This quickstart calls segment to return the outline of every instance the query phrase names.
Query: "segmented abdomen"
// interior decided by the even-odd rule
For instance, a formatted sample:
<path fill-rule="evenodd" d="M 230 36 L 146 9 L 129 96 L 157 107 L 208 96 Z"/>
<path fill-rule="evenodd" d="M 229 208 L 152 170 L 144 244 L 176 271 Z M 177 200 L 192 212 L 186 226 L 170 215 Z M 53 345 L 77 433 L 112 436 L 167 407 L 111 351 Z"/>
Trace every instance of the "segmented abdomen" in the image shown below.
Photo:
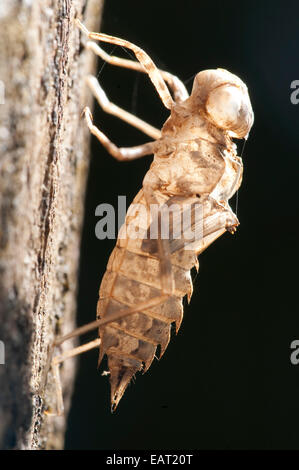
<path fill-rule="evenodd" d="M 152 363 L 158 344 L 161 348 L 160 356 L 164 353 L 170 339 L 171 323 L 175 322 L 177 332 L 182 321 L 183 313 L 182 299 L 186 294 L 190 299 L 192 292 L 192 282 L 189 270 L 198 263 L 195 252 L 182 249 L 171 255 L 172 268 L 175 282 L 175 293 L 161 304 L 127 316 L 101 327 L 99 332 L 101 340 L 99 364 L 106 353 L 110 372 L 111 396 L 112 409 L 116 407 L 130 381 L 137 371 L 146 371 Z M 102 318 L 108 315 L 145 302 L 161 295 L 160 287 L 159 264 L 158 258 L 141 250 L 142 238 L 133 239 L 128 236 L 123 238 L 125 227 L 136 227 L 140 233 L 141 227 L 145 232 L 148 227 L 148 221 L 144 211 L 134 212 L 133 204 L 141 204 L 144 209 L 146 208 L 142 189 L 137 195 L 128 211 L 125 223 L 120 231 L 116 246 L 111 254 L 106 271 L 101 284 L 97 312 L 97 316 Z"/>

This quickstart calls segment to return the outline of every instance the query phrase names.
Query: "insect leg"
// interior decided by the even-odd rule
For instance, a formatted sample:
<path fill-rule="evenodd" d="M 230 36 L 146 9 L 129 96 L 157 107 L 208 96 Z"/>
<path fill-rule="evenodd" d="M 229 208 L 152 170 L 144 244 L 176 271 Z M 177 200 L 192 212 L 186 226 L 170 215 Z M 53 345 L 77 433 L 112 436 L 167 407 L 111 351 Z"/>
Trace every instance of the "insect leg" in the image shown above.
<path fill-rule="evenodd" d="M 165 82 L 159 70 L 154 63 L 147 53 L 140 48 L 134 44 L 126 40 L 111 36 L 101 33 L 89 32 L 87 28 L 77 19 L 76 22 L 81 31 L 88 36 L 89 39 L 99 40 L 100 41 L 118 45 L 129 49 L 133 51 L 137 59 L 142 65 L 149 76 L 161 99 L 164 105 L 167 109 L 171 109 L 173 105 L 173 100 Z"/>
<path fill-rule="evenodd" d="M 104 51 L 99 45 L 92 41 L 87 41 L 86 47 L 91 50 L 109 64 L 121 67 L 126 68 L 140 72 L 147 73 L 141 63 L 130 60 L 120 58 L 115 56 L 111 56 Z M 172 91 L 176 102 L 180 102 L 186 100 L 189 96 L 185 86 L 181 80 L 176 76 L 168 72 L 159 69 L 160 73 L 167 84 Z"/>
<path fill-rule="evenodd" d="M 115 103 L 110 102 L 108 98 L 96 77 L 89 75 L 86 80 L 88 85 L 99 104 L 104 111 L 117 117 L 121 119 L 142 131 L 146 134 L 154 139 L 159 139 L 161 136 L 161 131 L 135 116 L 114 104 Z"/>
<path fill-rule="evenodd" d="M 52 360 L 51 365 L 53 373 L 56 391 L 57 403 L 57 412 L 46 411 L 46 414 L 52 416 L 59 416 L 63 414 L 64 410 L 62 390 L 60 377 L 59 370 L 59 364 L 63 362 L 67 359 L 73 357 L 100 346 L 100 339 L 96 339 L 88 343 L 64 352 L 60 355 L 55 356 Z"/>
<path fill-rule="evenodd" d="M 57 412 L 53 411 L 46 410 L 45 413 L 48 416 L 59 416 L 63 415 L 64 411 L 64 407 L 62 389 L 59 371 L 59 365 L 53 362 L 51 365 L 52 367 L 53 374 L 56 391 L 57 408 Z"/>
<path fill-rule="evenodd" d="M 89 331 L 99 328 L 99 327 L 117 320 L 126 316 L 146 309 L 151 308 L 163 302 L 167 299 L 168 295 L 164 295 L 158 296 L 146 301 L 125 309 L 122 309 L 114 313 L 104 317 L 96 320 L 80 327 L 67 334 L 56 339 L 55 346 L 62 344 L 65 341 L 71 338 L 79 336 Z"/>
<path fill-rule="evenodd" d="M 238 166 L 238 169 L 235 180 L 234 181 L 231 188 L 228 189 L 226 193 L 221 196 L 227 201 L 232 197 L 240 186 L 242 180 L 243 166 L 241 163 L 234 161 Z"/>
<path fill-rule="evenodd" d="M 123 148 L 118 147 L 109 140 L 107 136 L 94 125 L 92 119 L 92 114 L 89 108 L 87 106 L 84 110 L 85 119 L 89 128 L 90 132 L 98 139 L 111 155 L 118 160 L 123 161 L 131 160 L 139 158 L 153 153 L 154 142 L 145 143 L 145 144 L 133 147 Z"/>
<path fill-rule="evenodd" d="M 209 196 L 205 196 L 207 197 L 201 198 L 190 206 L 191 212 L 188 211 L 187 217 L 184 217 L 184 212 L 182 212 L 182 218 L 188 222 L 184 224 L 183 236 L 177 239 L 173 238 L 170 239 L 170 252 L 171 254 L 182 249 L 190 250 L 194 251 L 198 256 L 201 253 L 220 236 L 227 231 L 234 233 L 239 222 L 235 214 L 230 209 L 223 206 Z M 191 237 L 185 235 L 191 234 Z"/>
<path fill-rule="evenodd" d="M 71 338 L 79 336 L 89 331 L 96 329 L 105 324 L 110 323 L 131 314 L 151 308 L 166 301 L 169 295 L 160 295 L 137 305 L 120 310 L 103 318 L 94 321 L 88 324 L 78 328 L 67 334 L 56 339 L 52 349 L 53 352 L 54 347 L 59 345 Z M 57 398 L 57 412 L 46 412 L 47 415 L 55 415 L 55 416 L 63 414 L 63 403 L 62 390 L 59 372 L 59 364 L 68 358 L 76 356 L 94 348 L 100 347 L 100 340 L 99 338 L 84 345 L 77 347 L 65 352 L 62 354 L 54 357 L 51 362 L 51 365 L 53 372 Z"/>

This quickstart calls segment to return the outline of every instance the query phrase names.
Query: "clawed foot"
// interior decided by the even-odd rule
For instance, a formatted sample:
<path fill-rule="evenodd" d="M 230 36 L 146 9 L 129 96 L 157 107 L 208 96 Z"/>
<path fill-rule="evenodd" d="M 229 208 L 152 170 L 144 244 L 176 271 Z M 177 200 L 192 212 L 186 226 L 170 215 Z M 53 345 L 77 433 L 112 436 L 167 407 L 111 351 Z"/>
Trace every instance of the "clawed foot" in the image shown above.
<path fill-rule="evenodd" d="M 226 227 L 226 229 L 229 233 L 234 234 L 236 233 L 237 227 L 239 224 L 240 223 Z"/>

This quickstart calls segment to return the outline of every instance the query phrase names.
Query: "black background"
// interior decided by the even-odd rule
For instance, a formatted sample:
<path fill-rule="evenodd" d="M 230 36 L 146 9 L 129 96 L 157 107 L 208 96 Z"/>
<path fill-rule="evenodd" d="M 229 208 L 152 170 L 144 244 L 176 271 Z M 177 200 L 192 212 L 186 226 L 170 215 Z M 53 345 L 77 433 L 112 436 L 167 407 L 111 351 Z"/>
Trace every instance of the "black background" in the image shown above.
<path fill-rule="evenodd" d="M 238 75 L 248 86 L 255 115 L 255 122 L 243 155 L 245 174 L 239 194 L 238 215 L 241 224 L 236 235 L 226 234 L 212 245 L 200 258 L 200 271 L 194 282 L 194 292 L 190 306 L 186 306 L 184 320 L 178 335 L 174 336 L 161 362 L 155 361 L 145 375 L 137 375 L 136 382 L 128 388 L 115 414 L 110 413 L 108 379 L 97 372 L 97 350 L 80 357 L 73 404 L 69 418 L 66 445 L 70 449 L 298 449 L 299 368 L 290 363 L 290 343 L 299 336 L 297 251 L 298 229 L 298 139 L 299 105 L 292 105 L 290 83 L 299 78 L 299 5 L 297 1 L 167 1 L 126 1 L 106 0 L 101 31 L 133 41 L 146 50 L 160 67 L 178 75 L 191 90 L 193 76 L 202 69 L 222 67 Z M 116 207 L 118 195 L 126 195 L 129 204 L 139 189 L 152 157 L 129 163 L 117 163 L 93 138 L 91 167 L 86 202 L 86 212 L 82 246 L 79 292 L 78 325 L 94 320 L 99 287 L 114 240 L 96 240 L 94 230 L 97 219 L 94 214 L 96 206 L 104 201 Z M 100 60 L 98 77 L 111 100 L 159 128 L 168 116 L 148 78 L 140 74 L 107 65 L 103 68 Z M 96 123 L 119 146 L 137 145 L 149 140 L 144 134 L 97 109 L 95 115 Z M 113 54 L 128 57 L 121 48 L 116 48 Z M 109 53 L 115 48 L 111 45 L 104 45 Z"/>

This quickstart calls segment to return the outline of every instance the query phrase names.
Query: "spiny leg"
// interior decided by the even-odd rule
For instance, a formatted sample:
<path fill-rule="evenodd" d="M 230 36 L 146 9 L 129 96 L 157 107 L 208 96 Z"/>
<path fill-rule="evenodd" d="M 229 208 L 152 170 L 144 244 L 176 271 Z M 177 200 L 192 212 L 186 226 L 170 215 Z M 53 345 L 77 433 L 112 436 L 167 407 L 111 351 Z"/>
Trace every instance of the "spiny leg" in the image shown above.
<path fill-rule="evenodd" d="M 90 110 L 87 106 L 84 111 L 85 118 L 90 131 L 102 144 L 113 157 L 120 161 L 124 161 L 133 160 L 154 153 L 154 142 L 145 143 L 145 144 L 133 147 L 123 148 L 119 148 L 108 139 L 108 137 L 93 124 L 92 115 Z"/>
<path fill-rule="evenodd" d="M 77 19 L 76 21 L 78 25 L 82 32 L 88 36 L 88 38 L 105 42 L 118 45 L 129 49 L 133 51 L 137 59 L 142 65 L 149 76 L 161 99 L 164 105 L 167 109 L 171 109 L 174 103 L 168 88 L 159 70 L 154 63 L 147 53 L 140 48 L 134 44 L 126 40 L 111 36 L 101 33 L 89 32 L 87 28 Z"/>
<path fill-rule="evenodd" d="M 141 63 L 131 60 L 123 59 L 115 56 L 111 56 L 104 51 L 99 45 L 92 41 L 87 41 L 86 47 L 91 50 L 109 64 L 133 70 L 144 73 L 147 73 Z M 160 74 L 166 82 L 169 87 L 172 91 L 176 102 L 181 102 L 187 99 L 189 95 L 183 82 L 176 76 L 168 72 L 159 69 Z"/>
<path fill-rule="evenodd" d="M 65 335 L 58 338 L 55 342 L 55 346 L 59 345 L 71 338 L 79 336 L 97 328 L 104 325 L 120 319 L 128 315 L 154 307 L 165 301 L 168 296 L 166 295 L 161 295 L 153 298 L 134 306 L 124 309 L 118 311 L 105 317 L 94 321 L 80 327 Z"/>
<path fill-rule="evenodd" d="M 121 119 L 142 131 L 149 136 L 156 140 L 161 137 L 161 131 L 142 120 L 111 102 L 109 100 L 103 89 L 97 79 L 93 76 L 89 75 L 86 80 L 88 85 L 99 104 L 104 111 L 117 117 Z"/>
<path fill-rule="evenodd" d="M 60 345 L 67 340 L 81 335 L 98 328 L 104 325 L 120 319 L 128 315 L 151 308 L 166 301 L 169 295 L 160 295 L 137 305 L 119 311 L 106 317 L 96 320 L 76 329 L 69 333 L 56 339 L 56 340 L 50 352 L 53 352 L 54 347 Z M 62 390 L 59 372 L 59 364 L 68 358 L 74 357 L 92 349 L 99 347 L 101 341 L 99 338 L 90 342 L 65 352 L 60 355 L 54 357 L 51 362 L 53 373 L 57 399 L 57 412 L 53 412 L 45 411 L 48 416 L 58 416 L 62 415 L 64 410 L 63 401 Z"/>

